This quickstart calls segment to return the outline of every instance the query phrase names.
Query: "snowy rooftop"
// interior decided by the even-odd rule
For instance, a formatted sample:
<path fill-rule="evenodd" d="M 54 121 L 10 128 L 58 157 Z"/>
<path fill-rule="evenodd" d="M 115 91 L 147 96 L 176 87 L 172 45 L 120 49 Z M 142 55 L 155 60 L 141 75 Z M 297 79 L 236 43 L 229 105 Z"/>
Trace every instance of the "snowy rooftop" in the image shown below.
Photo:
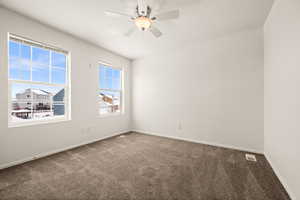
<path fill-rule="evenodd" d="M 43 95 L 47 95 L 52 94 L 43 90 L 37 89 L 31 89 L 32 92 L 38 94 Z"/>

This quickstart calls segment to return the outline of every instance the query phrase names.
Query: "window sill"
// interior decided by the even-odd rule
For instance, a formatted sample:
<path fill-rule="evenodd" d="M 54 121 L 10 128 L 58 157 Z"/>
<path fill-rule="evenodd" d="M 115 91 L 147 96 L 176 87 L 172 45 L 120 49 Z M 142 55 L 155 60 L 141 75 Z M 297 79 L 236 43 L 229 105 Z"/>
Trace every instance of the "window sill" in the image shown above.
<path fill-rule="evenodd" d="M 25 122 L 9 122 L 8 127 L 9 128 L 13 128 L 22 127 L 31 126 L 42 125 L 56 123 L 66 122 L 72 120 L 66 117 L 55 117 L 57 118 L 49 119 L 32 120 L 29 120 Z"/>

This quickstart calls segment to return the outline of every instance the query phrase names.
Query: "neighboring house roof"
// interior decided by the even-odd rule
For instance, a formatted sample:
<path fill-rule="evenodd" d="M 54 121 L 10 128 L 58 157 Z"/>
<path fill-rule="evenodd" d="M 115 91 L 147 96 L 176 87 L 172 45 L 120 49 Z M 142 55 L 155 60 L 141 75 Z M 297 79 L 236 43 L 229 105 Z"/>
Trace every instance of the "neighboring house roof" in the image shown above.
<path fill-rule="evenodd" d="M 48 92 L 43 90 L 37 89 L 32 89 L 32 92 L 38 94 L 43 95 L 47 95 L 52 94 Z"/>
<path fill-rule="evenodd" d="M 44 90 L 38 89 L 34 89 L 28 88 L 30 89 L 26 89 L 26 91 L 30 91 L 36 94 L 43 95 L 50 95 L 52 94 Z M 21 93 L 20 93 L 18 94 L 23 94 Z"/>
<path fill-rule="evenodd" d="M 112 99 L 113 96 L 112 95 L 108 95 L 106 94 L 100 93 L 101 96 L 104 96 Z"/>
<path fill-rule="evenodd" d="M 119 98 L 117 96 L 109 95 L 101 93 L 100 92 L 100 96 L 105 97 L 116 100 L 117 99 Z"/>
<path fill-rule="evenodd" d="M 53 96 L 53 100 L 56 101 L 63 101 L 64 99 L 65 94 L 65 90 L 63 89 L 60 90 L 60 91 Z"/>
<path fill-rule="evenodd" d="M 113 104 L 113 97 L 112 96 L 101 93 L 100 92 L 101 99 L 102 97 L 103 102 L 111 104 Z"/>

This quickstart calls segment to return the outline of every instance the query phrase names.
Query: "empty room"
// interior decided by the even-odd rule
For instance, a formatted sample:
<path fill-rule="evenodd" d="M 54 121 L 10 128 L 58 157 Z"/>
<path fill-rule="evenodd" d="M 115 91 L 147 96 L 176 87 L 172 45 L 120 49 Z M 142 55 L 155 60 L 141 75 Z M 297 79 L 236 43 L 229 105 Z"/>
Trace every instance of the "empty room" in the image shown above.
<path fill-rule="evenodd" d="M 0 0 L 0 200 L 300 200 L 300 13 L 300 0 Z"/>

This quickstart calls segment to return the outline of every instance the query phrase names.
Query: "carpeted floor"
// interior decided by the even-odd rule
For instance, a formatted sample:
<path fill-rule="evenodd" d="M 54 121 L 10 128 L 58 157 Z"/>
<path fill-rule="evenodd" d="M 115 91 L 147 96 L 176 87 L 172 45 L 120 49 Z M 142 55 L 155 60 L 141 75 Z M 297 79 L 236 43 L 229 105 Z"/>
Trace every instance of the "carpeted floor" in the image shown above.
<path fill-rule="evenodd" d="M 288 200 L 289 198 L 264 157 L 257 154 L 258 162 L 254 163 L 245 160 L 243 152 L 193 143 L 134 133 L 130 133 L 123 137 L 115 137 L 71 150 L 0 171 L 0 199 L 41 200 L 57 200 L 61 199 L 76 200 L 125 200 L 129 199 L 140 200 L 271 200 Z"/>

